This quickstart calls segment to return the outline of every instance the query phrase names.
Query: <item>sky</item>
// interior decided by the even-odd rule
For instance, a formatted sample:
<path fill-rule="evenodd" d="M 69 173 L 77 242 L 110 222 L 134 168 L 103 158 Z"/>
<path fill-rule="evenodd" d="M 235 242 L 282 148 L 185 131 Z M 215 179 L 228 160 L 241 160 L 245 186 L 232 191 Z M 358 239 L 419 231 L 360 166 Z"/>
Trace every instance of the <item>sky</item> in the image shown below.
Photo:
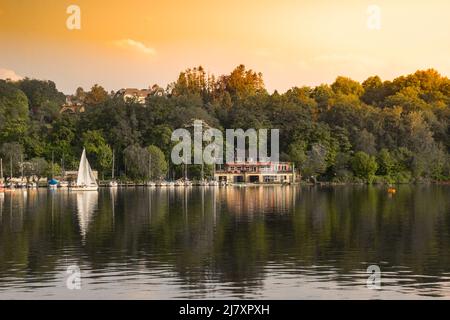
<path fill-rule="evenodd" d="M 117 90 L 124 87 L 145 88 L 154 84 L 164 86 L 176 80 L 180 71 L 201 65 L 209 72 L 217 75 L 230 73 L 239 63 L 262 73 L 268 90 L 283 92 L 294 86 L 313 86 L 323 83 L 331 83 L 339 74 L 361 81 L 375 74 L 386 80 L 422 69 L 434 68 L 447 77 L 450 73 L 450 0 L 405 1 L 401 0 L 235 0 L 129 0 L 125 1 L 111 0 L 0 0 L 0 78 L 18 79 L 25 77 L 52 80 L 57 84 L 58 89 L 68 94 L 80 86 L 86 89 L 97 83 L 109 90 Z M 70 30 L 67 26 L 68 18 L 72 23 L 72 12 L 66 13 L 69 5 L 77 5 L 80 10 L 80 29 Z M 380 10 L 373 12 L 373 4 Z"/>

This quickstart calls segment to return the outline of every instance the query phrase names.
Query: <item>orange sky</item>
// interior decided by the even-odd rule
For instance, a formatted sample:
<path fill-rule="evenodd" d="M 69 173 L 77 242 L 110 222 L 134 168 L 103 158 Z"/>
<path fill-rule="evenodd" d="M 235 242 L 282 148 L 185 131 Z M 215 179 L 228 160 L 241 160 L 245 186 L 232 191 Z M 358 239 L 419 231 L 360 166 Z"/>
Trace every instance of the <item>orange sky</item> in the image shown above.
<path fill-rule="evenodd" d="M 181 70 L 202 64 L 208 71 L 217 74 L 228 73 L 237 65 L 242 63 L 255 70 L 262 72 L 268 89 L 284 91 L 293 86 L 312 85 L 333 81 L 337 75 L 346 75 L 360 81 L 376 73 L 385 80 L 423 68 L 435 68 L 445 75 L 450 75 L 450 0 L 409 1 L 403 0 L 344 0 L 340 1 L 322 0 L 230 0 L 224 1 L 208 0 L 129 0 L 125 1 L 83 0 L 0 0 L 0 77 L 24 76 L 54 80 L 62 92 L 71 93 L 79 86 L 87 88 L 98 82 L 110 91 L 124 87 L 143 87 L 156 83 L 164 86 L 175 79 Z M 81 30 L 66 29 L 67 8 L 71 3 L 81 7 Z M 381 8 L 381 30 L 370 30 L 367 26 L 367 9 L 373 3 Z"/>

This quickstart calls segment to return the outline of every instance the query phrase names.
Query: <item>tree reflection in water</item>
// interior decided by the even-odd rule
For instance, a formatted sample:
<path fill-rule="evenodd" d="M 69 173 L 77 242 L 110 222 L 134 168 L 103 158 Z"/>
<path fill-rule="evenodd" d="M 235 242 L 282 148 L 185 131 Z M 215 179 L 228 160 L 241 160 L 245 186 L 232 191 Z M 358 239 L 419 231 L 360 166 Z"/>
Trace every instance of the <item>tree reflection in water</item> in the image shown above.
<path fill-rule="evenodd" d="M 301 285 L 326 294 L 327 290 L 346 290 L 347 296 L 364 289 L 366 275 L 365 270 L 369 264 L 379 264 L 384 272 L 385 286 L 393 292 L 405 294 L 443 296 L 449 295 L 450 253 L 450 186 L 401 186 L 393 197 L 382 187 L 353 186 L 331 187 L 303 187 L 261 186 L 244 188 L 225 187 L 151 188 L 101 189 L 97 192 L 80 192 L 34 190 L 5 193 L 0 199 L 0 296 L 4 296 L 13 289 L 20 291 L 31 285 L 48 283 L 47 291 L 51 292 L 59 270 L 64 269 L 69 258 L 89 274 L 101 273 L 102 277 L 89 285 L 94 291 L 118 285 L 131 296 L 136 288 L 128 284 L 129 275 L 143 283 L 157 283 L 170 291 L 166 297 L 249 297 L 302 298 L 302 293 L 290 291 Z M 151 292 L 152 286 L 146 285 L 144 289 Z"/>

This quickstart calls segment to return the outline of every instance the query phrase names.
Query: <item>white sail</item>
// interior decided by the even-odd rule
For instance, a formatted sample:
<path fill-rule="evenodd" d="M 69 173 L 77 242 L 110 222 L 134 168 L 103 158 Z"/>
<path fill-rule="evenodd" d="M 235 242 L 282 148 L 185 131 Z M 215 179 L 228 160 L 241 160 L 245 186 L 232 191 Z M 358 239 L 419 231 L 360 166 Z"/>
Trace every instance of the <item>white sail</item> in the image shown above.
<path fill-rule="evenodd" d="M 86 156 L 86 152 L 84 148 L 83 151 L 80 162 L 78 172 L 77 182 L 77 186 L 95 187 L 99 186 L 98 185 L 95 178 L 89 163 Z"/>

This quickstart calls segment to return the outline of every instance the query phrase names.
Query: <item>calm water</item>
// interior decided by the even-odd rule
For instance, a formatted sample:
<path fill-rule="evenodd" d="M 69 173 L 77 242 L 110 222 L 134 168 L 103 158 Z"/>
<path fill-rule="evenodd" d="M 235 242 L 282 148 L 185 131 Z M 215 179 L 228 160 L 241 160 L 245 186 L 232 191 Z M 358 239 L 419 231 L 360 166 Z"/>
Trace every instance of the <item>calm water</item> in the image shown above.
<path fill-rule="evenodd" d="M 0 195 L 0 298 L 52 298 L 75 299 L 114 298 L 125 299 L 200 298 L 264 298 L 279 299 L 346 298 L 450 298 L 450 186 L 401 186 L 394 196 L 387 195 L 385 187 L 280 187 L 220 188 L 200 187 L 165 189 L 132 188 L 113 190 L 101 189 L 98 193 L 38 190 L 34 191 L 16 191 Z M 382 290 L 368 290 L 366 268 L 373 264 L 379 265 L 382 272 Z M 67 290 L 67 267 L 77 265 L 81 271 L 81 290 Z"/>

